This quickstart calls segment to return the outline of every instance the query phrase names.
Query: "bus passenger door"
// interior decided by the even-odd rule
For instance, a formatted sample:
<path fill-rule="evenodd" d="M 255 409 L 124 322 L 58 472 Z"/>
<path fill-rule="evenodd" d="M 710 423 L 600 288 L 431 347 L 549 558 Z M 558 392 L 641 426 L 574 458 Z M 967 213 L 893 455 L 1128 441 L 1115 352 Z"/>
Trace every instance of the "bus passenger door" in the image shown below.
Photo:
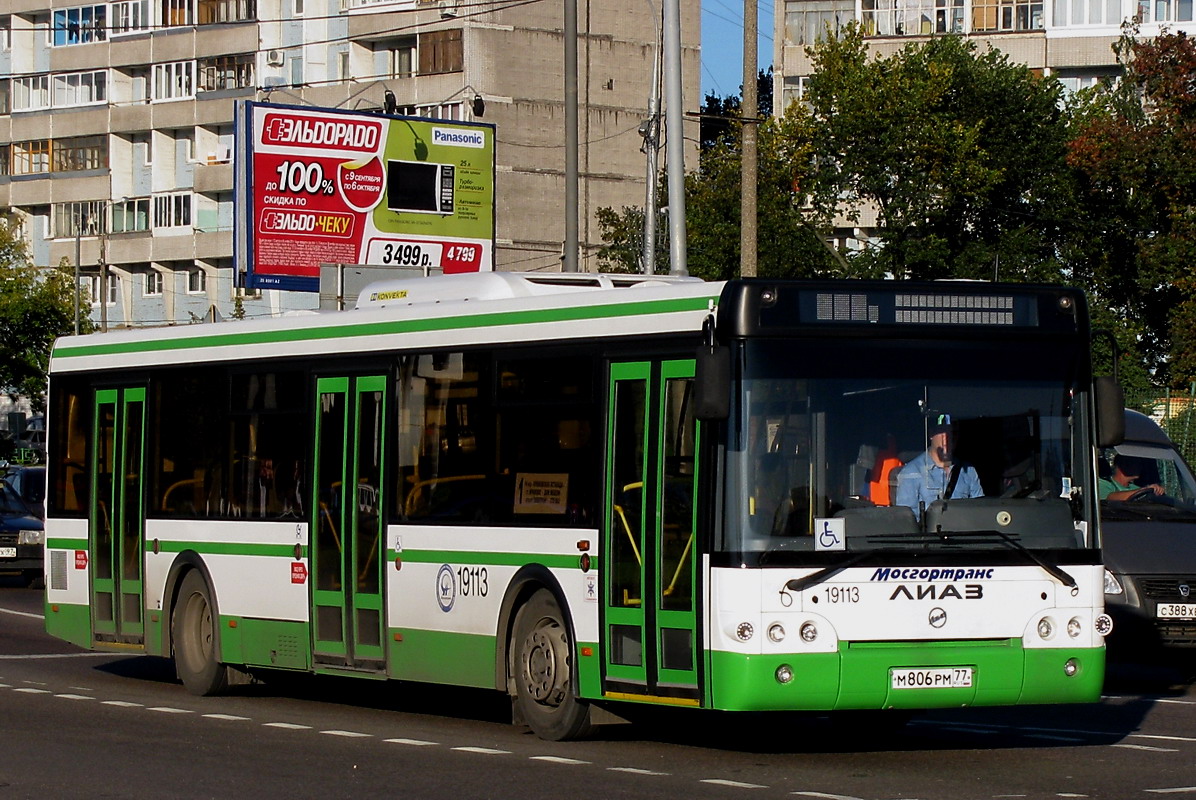
<path fill-rule="evenodd" d="M 385 522 L 382 513 L 386 399 L 386 378 L 382 376 L 324 378 L 317 381 L 315 464 L 314 484 L 316 491 L 311 547 L 313 652 L 317 665 L 376 671 L 385 667 L 382 580 L 385 540 Z"/>
<path fill-rule="evenodd" d="M 144 561 L 144 515 L 142 492 L 144 468 L 145 406 L 146 390 L 142 387 L 98 390 L 95 395 L 94 419 L 90 457 L 91 487 L 89 553 L 92 581 L 93 637 L 95 641 L 144 645 L 143 565 Z"/>
<path fill-rule="evenodd" d="M 696 427 L 692 412 L 694 361 L 612 363 L 608 399 L 606 491 L 603 555 L 603 637 L 604 694 L 611 697 L 647 697 L 674 704 L 695 705 L 699 704 L 696 587 L 698 574 L 695 536 L 696 506 Z"/>

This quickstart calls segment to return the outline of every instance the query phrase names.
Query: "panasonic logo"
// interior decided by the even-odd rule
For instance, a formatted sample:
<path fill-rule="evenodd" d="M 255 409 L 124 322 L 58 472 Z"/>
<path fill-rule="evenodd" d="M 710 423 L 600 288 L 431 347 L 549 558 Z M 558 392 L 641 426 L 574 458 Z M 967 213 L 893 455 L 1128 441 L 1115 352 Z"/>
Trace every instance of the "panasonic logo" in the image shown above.
<path fill-rule="evenodd" d="M 482 148 L 486 147 L 485 135 L 484 131 L 434 127 L 432 131 L 432 144 L 476 148 Z"/>

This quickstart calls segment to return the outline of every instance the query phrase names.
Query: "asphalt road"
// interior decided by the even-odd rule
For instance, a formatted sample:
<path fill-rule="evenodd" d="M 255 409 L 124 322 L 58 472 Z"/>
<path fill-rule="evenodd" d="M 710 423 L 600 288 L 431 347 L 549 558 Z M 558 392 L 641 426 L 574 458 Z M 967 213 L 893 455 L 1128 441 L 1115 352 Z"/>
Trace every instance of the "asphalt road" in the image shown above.
<path fill-rule="evenodd" d="M 591 741 L 550 744 L 508 724 L 506 700 L 493 693 L 371 682 L 306 678 L 257 684 L 219 698 L 193 698 L 176 682 L 170 661 L 142 656 L 83 653 L 42 633 L 41 594 L 0 579 L 0 798 L 359 798 L 617 798 L 626 797 L 980 800 L 987 798 L 1125 798 L 1196 797 L 1196 661 L 1114 664 L 1100 705 L 939 711 L 919 715 L 898 732 L 877 730 L 871 717 L 734 718 L 683 711 L 655 715 L 636 724 L 606 727 Z"/>

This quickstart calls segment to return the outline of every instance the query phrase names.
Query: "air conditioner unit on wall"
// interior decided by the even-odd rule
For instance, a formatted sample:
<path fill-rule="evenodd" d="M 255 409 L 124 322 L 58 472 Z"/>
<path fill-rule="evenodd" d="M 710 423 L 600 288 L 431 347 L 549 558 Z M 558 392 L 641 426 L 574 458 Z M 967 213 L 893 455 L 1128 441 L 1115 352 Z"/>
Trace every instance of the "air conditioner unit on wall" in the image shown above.
<path fill-rule="evenodd" d="M 266 56 L 266 65 L 279 67 L 284 65 L 285 55 L 284 51 L 272 49 L 267 51 Z"/>

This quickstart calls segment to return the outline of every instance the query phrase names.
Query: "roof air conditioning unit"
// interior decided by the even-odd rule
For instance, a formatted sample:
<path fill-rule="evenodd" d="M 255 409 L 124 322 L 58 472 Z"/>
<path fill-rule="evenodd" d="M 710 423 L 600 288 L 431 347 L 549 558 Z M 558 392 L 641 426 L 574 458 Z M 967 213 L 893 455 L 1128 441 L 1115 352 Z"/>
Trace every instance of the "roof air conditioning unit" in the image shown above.
<path fill-rule="evenodd" d="M 272 49 L 267 51 L 266 56 L 266 61 L 267 65 L 272 66 L 279 67 L 283 66 L 285 59 L 285 53 L 281 50 Z"/>

